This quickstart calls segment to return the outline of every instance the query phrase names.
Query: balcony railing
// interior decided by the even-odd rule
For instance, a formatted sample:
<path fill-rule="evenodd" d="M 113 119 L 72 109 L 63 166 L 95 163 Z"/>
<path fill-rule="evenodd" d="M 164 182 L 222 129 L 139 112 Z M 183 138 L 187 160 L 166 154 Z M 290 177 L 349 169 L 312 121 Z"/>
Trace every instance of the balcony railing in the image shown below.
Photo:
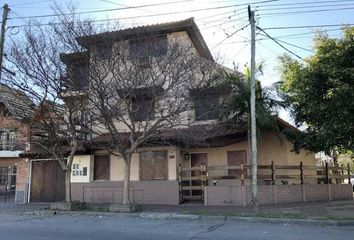
<path fill-rule="evenodd" d="M 6 142 L 0 142 L 0 151 L 10 151 L 19 150 L 19 144 L 18 144 L 15 142 L 8 142 L 4 141 Z"/>

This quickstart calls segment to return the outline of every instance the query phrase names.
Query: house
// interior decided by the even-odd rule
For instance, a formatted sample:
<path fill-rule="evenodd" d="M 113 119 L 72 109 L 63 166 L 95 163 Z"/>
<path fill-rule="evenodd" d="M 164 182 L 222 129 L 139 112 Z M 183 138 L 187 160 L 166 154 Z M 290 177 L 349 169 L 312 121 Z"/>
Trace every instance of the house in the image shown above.
<path fill-rule="evenodd" d="M 189 200 L 203 200 L 205 205 L 238 205 L 242 206 L 250 204 L 250 171 L 248 134 L 246 128 L 232 128 L 217 123 L 217 113 L 214 107 L 221 97 L 226 94 L 225 89 L 220 90 L 215 88 L 200 95 L 195 94 L 193 104 L 185 115 L 188 127 L 168 129 L 150 139 L 150 143 L 143 146 L 133 153 L 130 172 L 131 188 L 131 197 L 134 202 L 141 204 L 169 204 L 176 205 Z M 90 36 L 78 37 L 79 44 L 86 48 L 87 52 L 62 55 L 63 62 L 67 64 L 69 75 L 68 79 L 72 87 L 66 97 L 83 96 L 89 90 L 91 81 L 89 71 L 92 71 L 92 59 L 98 51 L 102 62 L 116 54 L 128 54 L 131 67 L 135 67 L 134 62 L 141 68 L 146 68 L 151 57 L 158 58 L 166 54 L 170 42 L 177 42 L 193 47 L 193 54 L 212 62 L 211 54 L 193 18 L 180 21 L 132 28 Z M 264 131 L 259 142 L 259 200 L 261 204 L 331 199 L 343 199 L 349 197 L 347 185 L 334 186 L 331 192 L 328 185 L 320 186 L 316 184 L 315 155 L 302 150 L 299 154 L 292 152 L 292 145 L 285 136 L 269 131 Z M 109 134 L 93 134 L 86 143 L 84 149 L 74 157 L 72 168 L 72 200 L 101 203 L 122 203 L 124 162 L 122 157 L 109 153 L 103 146 L 112 139 Z M 140 109 L 134 116 L 135 121 L 141 122 L 152 117 L 154 106 L 148 93 L 148 89 L 144 89 L 147 93 L 142 98 L 135 97 L 132 101 L 133 109 Z M 294 131 L 298 130 L 279 118 L 279 127 Z M 127 129 L 122 127 L 120 137 L 125 137 Z"/>
<path fill-rule="evenodd" d="M 18 156 L 27 149 L 26 148 L 30 140 L 30 126 L 29 119 L 32 113 L 32 101 L 23 93 L 3 84 L 0 84 L 0 196 L 7 201 L 15 201 L 20 203 L 27 202 L 27 198 L 29 179 L 29 164 L 27 159 Z"/>

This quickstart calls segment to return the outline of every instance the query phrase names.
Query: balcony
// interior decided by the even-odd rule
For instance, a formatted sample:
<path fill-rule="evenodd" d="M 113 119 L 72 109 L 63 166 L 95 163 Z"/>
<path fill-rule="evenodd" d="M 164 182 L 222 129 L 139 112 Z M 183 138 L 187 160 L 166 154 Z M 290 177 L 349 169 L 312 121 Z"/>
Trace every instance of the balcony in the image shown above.
<path fill-rule="evenodd" d="M 22 148 L 20 144 L 12 141 L 0 141 L 0 158 L 4 157 L 5 158 L 19 157 L 19 154 L 23 152 Z"/>

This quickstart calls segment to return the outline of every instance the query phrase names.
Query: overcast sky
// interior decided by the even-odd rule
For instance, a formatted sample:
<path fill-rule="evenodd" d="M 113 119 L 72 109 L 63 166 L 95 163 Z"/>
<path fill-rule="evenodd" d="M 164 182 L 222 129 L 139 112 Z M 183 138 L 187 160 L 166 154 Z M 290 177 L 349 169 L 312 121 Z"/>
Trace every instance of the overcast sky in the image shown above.
<path fill-rule="evenodd" d="M 243 71 L 244 66 L 250 62 L 250 29 L 248 25 L 247 4 L 251 3 L 252 9 L 256 10 L 257 20 L 257 25 L 263 29 L 277 27 L 349 24 L 354 24 L 354 0 L 280 0 L 276 1 L 258 0 L 153 0 L 146 1 L 142 0 L 72 0 L 78 7 L 78 12 L 98 10 L 110 10 L 99 12 L 82 14 L 97 19 L 113 18 L 118 20 L 126 27 L 173 21 L 194 17 L 196 22 L 200 29 L 203 36 L 215 58 L 221 59 L 222 63 L 229 67 L 237 66 L 239 71 Z M 340 26 L 322 27 L 290 28 L 274 30 L 264 30 L 272 37 L 279 40 L 282 45 L 302 58 L 311 55 L 313 33 L 317 30 L 327 30 L 329 35 L 335 37 L 340 37 Z M 279 64 L 277 57 L 287 51 L 272 40 L 257 33 L 256 58 L 257 62 L 265 62 L 265 74 L 259 77 L 263 86 L 270 85 L 279 80 L 279 73 L 276 68 Z M 9 17 L 8 26 L 24 25 L 28 19 L 14 19 L 19 17 L 36 16 L 50 14 L 53 1 L 49 0 L 10 0 L 5 2 L 9 4 L 12 11 Z M 286 119 L 291 120 L 286 112 L 282 112 L 281 116 Z M 44 23 L 48 22 L 48 18 L 35 18 Z M 56 1 L 64 6 L 67 1 Z M 11 33 L 16 33 L 19 29 L 13 28 Z M 143 7 L 134 7 L 143 5 L 152 5 Z"/>

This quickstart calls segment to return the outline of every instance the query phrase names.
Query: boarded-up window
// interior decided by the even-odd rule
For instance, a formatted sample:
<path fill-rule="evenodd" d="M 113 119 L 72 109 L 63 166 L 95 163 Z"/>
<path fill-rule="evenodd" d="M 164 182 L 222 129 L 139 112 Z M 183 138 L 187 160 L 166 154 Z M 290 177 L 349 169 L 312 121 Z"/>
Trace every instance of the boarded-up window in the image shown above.
<path fill-rule="evenodd" d="M 245 164 L 246 162 L 246 151 L 228 151 L 227 154 L 227 158 L 228 166 L 240 166 L 241 163 Z M 236 170 L 228 170 L 228 176 L 236 177 L 240 177 L 241 175 L 241 170 L 240 170 L 234 169 Z"/>
<path fill-rule="evenodd" d="M 199 94 L 201 95 L 195 97 L 195 118 L 197 121 L 206 120 L 210 120 L 217 119 L 219 115 L 219 110 L 218 112 L 219 106 L 219 95 L 215 94 Z"/>
<path fill-rule="evenodd" d="M 94 180 L 109 180 L 109 174 L 110 156 L 108 155 L 96 155 L 94 158 Z"/>
<path fill-rule="evenodd" d="M 145 152 L 140 152 L 139 164 L 140 170 L 140 180 L 144 180 L 167 179 L 167 151 L 143 151 Z"/>
<path fill-rule="evenodd" d="M 147 121 L 154 118 L 155 111 L 155 107 L 154 103 L 153 98 L 150 94 L 139 94 L 132 98 L 132 108 L 131 112 L 133 121 Z"/>
<path fill-rule="evenodd" d="M 136 61 L 141 64 L 149 64 L 150 62 L 150 58 L 153 57 L 159 57 L 167 54 L 167 36 L 165 35 L 161 35 L 163 36 L 159 36 L 144 38 L 134 39 L 129 41 L 129 56 L 131 60 Z"/>

